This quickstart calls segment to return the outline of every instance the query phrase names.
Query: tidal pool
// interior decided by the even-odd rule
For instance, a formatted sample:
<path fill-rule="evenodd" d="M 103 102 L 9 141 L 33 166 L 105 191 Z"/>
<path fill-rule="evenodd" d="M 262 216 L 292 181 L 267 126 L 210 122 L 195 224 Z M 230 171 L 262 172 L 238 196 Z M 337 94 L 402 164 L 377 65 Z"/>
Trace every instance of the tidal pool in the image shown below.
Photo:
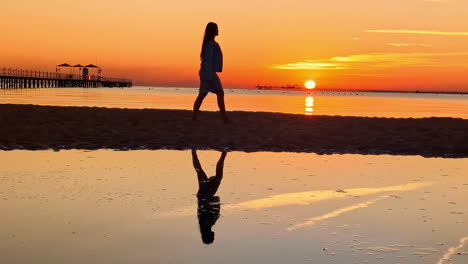
<path fill-rule="evenodd" d="M 304 153 L 241 152 L 150 150 L 126 151 L 99 150 L 95 151 L 71 150 L 67 151 L 0 151 L 0 209 L 3 213 L 0 219 L 0 263 L 262 263 L 436 263 L 468 263 L 468 159 L 423 158 L 418 156 L 360 155 L 320 155 Z"/>

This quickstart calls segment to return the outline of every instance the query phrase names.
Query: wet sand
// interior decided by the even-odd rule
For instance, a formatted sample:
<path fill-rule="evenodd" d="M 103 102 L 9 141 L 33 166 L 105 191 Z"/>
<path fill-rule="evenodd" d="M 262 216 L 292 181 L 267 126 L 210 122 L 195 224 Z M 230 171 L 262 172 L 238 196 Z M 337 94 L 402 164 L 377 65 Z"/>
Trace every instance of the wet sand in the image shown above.
<path fill-rule="evenodd" d="M 417 155 L 428 157 L 468 157 L 468 120 L 453 118 L 382 118 L 327 116 L 312 116 L 259 112 L 229 112 L 232 123 L 223 125 L 218 112 L 202 112 L 198 121 L 191 121 L 191 111 L 183 110 L 129 109 L 86 107 L 67 107 L 4 104 L 0 106 L 0 150 L 25 149 L 29 150 L 50 149 L 147 149 L 187 149 L 191 148 L 244 151 L 248 152 L 261 151 L 313 152 L 320 154 L 331 154 L 335 153 Z"/>

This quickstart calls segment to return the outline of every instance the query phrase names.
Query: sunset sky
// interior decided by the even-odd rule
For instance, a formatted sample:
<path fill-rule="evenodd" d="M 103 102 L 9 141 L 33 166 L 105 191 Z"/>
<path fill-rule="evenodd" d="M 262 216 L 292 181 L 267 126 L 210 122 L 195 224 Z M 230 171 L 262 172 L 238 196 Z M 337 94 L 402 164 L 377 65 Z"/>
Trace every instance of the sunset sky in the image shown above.
<path fill-rule="evenodd" d="M 252 88 L 258 84 L 268 85 L 301 84 L 310 79 L 316 80 L 318 88 L 464 91 L 468 93 L 468 1 L 464 0 L 242 0 L 235 1 L 190 0 L 134 0 L 130 1 L 112 0 L 41 0 L 2 1 L 0 56 L 0 67 L 15 67 L 38 70 L 55 71 L 55 65 L 66 62 L 72 64 L 99 64 L 103 69 L 103 75 L 130 78 L 138 85 L 177 86 L 194 87 L 198 85 L 199 54 L 204 27 L 208 21 L 215 21 L 219 26 L 220 35 L 217 39 L 224 52 L 224 72 L 220 75 L 226 88 Z"/>

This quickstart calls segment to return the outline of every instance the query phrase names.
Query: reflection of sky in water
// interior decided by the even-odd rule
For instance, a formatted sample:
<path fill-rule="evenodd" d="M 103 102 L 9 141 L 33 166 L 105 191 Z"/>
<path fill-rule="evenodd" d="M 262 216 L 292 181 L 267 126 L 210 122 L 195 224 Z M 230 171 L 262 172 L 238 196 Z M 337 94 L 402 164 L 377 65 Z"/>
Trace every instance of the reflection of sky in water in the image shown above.
<path fill-rule="evenodd" d="M 414 183 L 376 188 L 357 188 L 342 190 L 323 190 L 303 192 L 289 193 L 275 195 L 260 199 L 250 200 L 234 204 L 222 206 L 224 211 L 258 210 L 277 207 L 297 205 L 308 205 L 319 202 L 334 199 L 343 199 L 390 192 L 403 192 L 410 191 L 429 186 L 434 183 L 428 182 L 423 182 L 421 183 Z M 156 214 L 158 217 L 167 216 L 185 216 L 192 215 L 192 208 L 186 208 L 184 209 L 177 210 L 170 212 Z M 323 219 L 330 218 L 330 214 L 334 217 L 351 210 L 362 208 L 363 206 L 358 204 L 345 209 L 341 209 L 337 212 L 332 212 L 324 216 L 319 218 Z M 373 199 L 372 202 L 365 202 L 370 204 L 387 197 Z M 312 218 L 310 222 L 317 221 L 318 218 Z"/>
<path fill-rule="evenodd" d="M 460 239 L 459 243 L 457 246 L 449 248 L 442 257 L 438 260 L 437 264 L 443 264 L 452 261 L 452 257 L 456 254 L 463 255 L 458 251 L 465 247 L 466 242 L 468 242 L 468 236 Z M 468 254 L 466 253 L 466 251 L 464 255 Z"/>
<path fill-rule="evenodd" d="M 308 219 L 305 221 L 287 228 L 288 231 L 291 231 L 303 228 L 314 225 L 319 222 L 328 219 L 340 216 L 341 214 L 359 209 L 364 208 L 366 208 L 371 205 L 383 199 L 390 197 L 391 196 L 381 196 L 377 198 L 376 198 L 360 203 L 349 206 L 334 210 L 334 211 L 327 213 L 323 215 Z"/>
<path fill-rule="evenodd" d="M 316 202 L 333 199 L 352 197 L 375 194 L 386 192 L 400 192 L 409 191 L 424 187 L 430 186 L 432 183 L 423 182 L 425 183 L 412 183 L 404 185 L 398 185 L 379 188 L 362 188 L 346 189 L 346 191 L 327 190 L 281 194 L 272 196 L 266 198 L 253 200 L 239 203 L 234 205 L 226 206 L 226 209 L 260 209 L 293 205 L 307 205 Z"/>
<path fill-rule="evenodd" d="M 0 208 L 9 213 L 0 218 L 1 263 L 62 263 L 65 258 L 69 264 L 88 263 L 233 263 L 282 263 L 380 263 L 384 264 L 405 263 L 466 263 L 467 251 L 468 196 L 467 159 L 422 158 L 417 156 L 363 155 L 318 155 L 309 153 L 231 152 L 226 156 L 223 180 L 216 195 L 220 197 L 220 217 L 212 229 L 217 235 L 213 245 L 203 246 L 199 230 L 197 194 L 199 183 L 190 151 L 112 151 L 108 150 L 88 151 L 71 150 L 58 152 L 48 151 L 20 151 L 0 152 L 2 163 L 0 179 Z M 208 177 L 215 175 L 217 163 L 221 154 L 215 151 L 198 151 L 198 157 Z M 298 103 L 304 111 L 304 95 Z"/>

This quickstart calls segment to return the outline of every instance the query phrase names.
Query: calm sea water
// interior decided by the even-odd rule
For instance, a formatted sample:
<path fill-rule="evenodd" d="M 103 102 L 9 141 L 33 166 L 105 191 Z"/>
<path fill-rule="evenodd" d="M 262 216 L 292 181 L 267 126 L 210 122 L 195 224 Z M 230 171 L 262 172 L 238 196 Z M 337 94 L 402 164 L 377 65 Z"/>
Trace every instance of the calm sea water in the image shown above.
<path fill-rule="evenodd" d="M 332 115 L 355 116 L 384 117 L 455 117 L 468 119 L 468 95 L 426 94 L 398 93 L 348 92 L 317 92 L 295 91 L 274 91 L 231 89 L 225 89 L 227 110 L 274 112 L 313 115 Z M 127 88 L 52 88 L 5 90 L 0 90 L 0 103 L 49 105 L 62 106 L 89 106 L 127 108 L 184 109 L 191 109 L 195 98 L 198 92 L 198 88 L 140 87 Z M 212 94 L 205 99 L 202 110 L 217 111 L 216 96 Z"/>

